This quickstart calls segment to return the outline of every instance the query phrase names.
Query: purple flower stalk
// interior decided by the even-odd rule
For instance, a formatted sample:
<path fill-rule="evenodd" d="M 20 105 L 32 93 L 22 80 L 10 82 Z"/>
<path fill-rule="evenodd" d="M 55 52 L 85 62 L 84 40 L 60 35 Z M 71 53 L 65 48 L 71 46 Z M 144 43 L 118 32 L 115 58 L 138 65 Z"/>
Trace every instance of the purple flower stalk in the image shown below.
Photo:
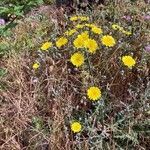
<path fill-rule="evenodd" d="M 144 18 L 144 20 L 150 20 L 150 15 L 145 15 Z"/>
<path fill-rule="evenodd" d="M 5 25 L 5 20 L 1 18 L 0 19 L 0 25 Z"/>
<path fill-rule="evenodd" d="M 150 52 L 150 45 L 147 45 L 145 48 L 146 53 L 147 52 Z"/>
<path fill-rule="evenodd" d="M 132 17 L 131 19 L 131 16 L 127 15 L 128 16 L 123 16 L 122 18 L 128 21 L 131 21 Z"/>

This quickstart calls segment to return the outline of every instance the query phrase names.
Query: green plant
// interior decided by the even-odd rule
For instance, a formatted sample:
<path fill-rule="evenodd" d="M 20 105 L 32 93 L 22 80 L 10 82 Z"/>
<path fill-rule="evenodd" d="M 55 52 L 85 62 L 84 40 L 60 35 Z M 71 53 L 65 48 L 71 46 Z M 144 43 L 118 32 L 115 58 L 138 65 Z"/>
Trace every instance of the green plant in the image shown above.
<path fill-rule="evenodd" d="M 3 68 L 0 68 L 0 78 L 1 78 L 7 74 L 7 70 Z"/>
<path fill-rule="evenodd" d="M 6 26 L 2 26 L 0 29 L 0 33 L 1 35 L 5 35 L 6 32 L 10 29 L 16 26 L 18 24 L 15 22 L 18 18 L 19 19 L 22 17 L 29 11 L 34 7 L 39 5 L 43 3 L 43 0 L 27 0 L 21 1 L 16 0 L 12 1 L 6 1 L 2 2 L 1 6 L 0 7 L 0 18 L 6 19 L 4 20 L 9 23 L 6 24 Z"/>

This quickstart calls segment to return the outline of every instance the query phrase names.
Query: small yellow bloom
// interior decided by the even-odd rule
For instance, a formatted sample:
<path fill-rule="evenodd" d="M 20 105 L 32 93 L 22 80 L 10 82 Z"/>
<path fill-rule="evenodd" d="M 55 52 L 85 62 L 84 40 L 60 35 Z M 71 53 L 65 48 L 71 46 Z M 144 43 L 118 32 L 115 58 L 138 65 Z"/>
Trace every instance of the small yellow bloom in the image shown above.
<path fill-rule="evenodd" d="M 84 40 L 84 41 L 88 39 L 89 37 L 88 31 L 86 31 L 82 32 L 82 33 L 78 35 L 78 37 Z"/>
<path fill-rule="evenodd" d="M 40 67 L 40 64 L 38 63 L 34 63 L 32 66 L 33 69 L 36 70 Z"/>
<path fill-rule="evenodd" d="M 89 19 L 89 17 L 85 16 L 79 16 L 78 18 L 82 21 L 88 21 Z"/>
<path fill-rule="evenodd" d="M 126 31 L 126 33 L 124 34 L 130 35 L 133 33 Z"/>
<path fill-rule="evenodd" d="M 75 133 L 77 133 L 81 131 L 82 126 L 80 122 L 75 122 L 71 123 L 71 130 Z"/>
<path fill-rule="evenodd" d="M 102 29 L 98 27 L 92 27 L 91 31 L 97 34 L 101 34 L 102 33 Z"/>
<path fill-rule="evenodd" d="M 98 48 L 98 46 L 97 42 L 93 39 L 87 39 L 84 43 L 85 48 L 89 48 L 88 49 L 90 53 L 95 53 Z"/>
<path fill-rule="evenodd" d="M 77 24 L 76 27 L 76 28 L 80 29 L 84 27 L 86 25 L 81 24 Z"/>
<path fill-rule="evenodd" d="M 84 44 L 81 38 L 77 37 L 73 42 L 73 45 L 77 48 L 83 48 L 84 46 Z"/>
<path fill-rule="evenodd" d="M 79 53 L 81 52 L 77 52 L 72 55 L 70 61 L 73 62 L 71 63 L 77 67 L 81 66 L 84 62 L 84 58 L 83 54 Z"/>
<path fill-rule="evenodd" d="M 118 30 L 127 35 L 131 35 L 132 33 L 124 30 L 123 27 L 118 26 L 120 25 L 114 24 L 113 23 L 112 27 L 114 30 Z"/>
<path fill-rule="evenodd" d="M 59 48 L 63 46 L 68 43 L 68 39 L 64 37 L 59 38 L 56 42 L 56 46 Z"/>
<path fill-rule="evenodd" d="M 122 32 L 127 35 L 131 35 L 133 33 L 123 30 Z"/>
<path fill-rule="evenodd" d="M 46 50 L 48 49 L 52 46 L 52 42 L 46 42 L 41 46 L 41 50 Z"/>
<path fill-rule="evenodd" d="M 75 21 L 79 20 L 84 21 L 88 21 L 89 19 L 89 17 L 85 16 L 72 16 L 71 18 L 70 16 L 70 21 Z"/>
<path fill-rule="evenodd" d="M 85 26 L 90 27 L 91 24 L 86 23 Z"/>
<path fill-rule="evenodd" d="M 130 68 L 136 64 L 135 58 L 134 60 L 133 57 L 128 55 L 127 56 L 123 56 L 122 59 L 122 63 L 123 61 L 124 65 Z"/>
<path fill-rule="evenodd" d="M 97 27 L 96 25 L 92 24 L 85 24 L 85 26 L 92 28 Z"/>
<path fill-rule="evenodd" d="M 71 18 L 70 16 L 70 21 L 77 21 L 78 20 L 78 16 L 72 16 Z"/>
<path fill-rule="evenodd" d="M 89 37 L 89 35 L 87 31 L 86 31 L 84 32 L 83 32 L 80 34 L 78 36 L 74 41 L 73 43 L 76 48 L 83 48 L 84 47 L 84 43 Z"/>
<path fill-rule="evenodd" d="M 76 29 L 73 29 L 66 31 L 64 34 L 68 36 L 70 36 L 77 32 L 77 30 Z"/>
<path fill-rule="evenodd" d="M 102 44 L 109 47 L 113 47 L 116 43 L 114 38 L 113 37 L 109 35 L 106 35 L 101 38 Z"/>
<path fill-rule="evenodd" d="M 87 95 L 89 99 L 94 101 L 100 99 L 101 97 L 101 90 L 97 87 L 93 87 L 95 86 L 91 87 L 87 90 Z"/>
<path fill-rule="evenodd" d="M 118 25 L 117 24 L 113 24 L 112 27 L 114 30 L 121 30 L 119 29 L 123 28 Z"/>

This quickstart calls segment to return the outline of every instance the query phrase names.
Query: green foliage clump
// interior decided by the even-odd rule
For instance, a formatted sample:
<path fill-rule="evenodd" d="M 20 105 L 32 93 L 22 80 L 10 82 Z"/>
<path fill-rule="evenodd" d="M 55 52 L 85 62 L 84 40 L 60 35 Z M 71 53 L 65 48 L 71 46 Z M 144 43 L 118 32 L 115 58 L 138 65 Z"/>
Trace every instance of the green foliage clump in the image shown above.
<path fill-rule="evenodd" d="M 14 0 L 9 1 L 5 0 L 7 1 L 3 1 L 0 6 L 0 18 L 2 18 L 7 22 L 9 23 L 6 26 L 0 27 L 0 33 L 1 35 L 5 35 L 6 32 L 7 34 L 8 29 L 10 29 L 16 26 L 18 24 L 15 21 L 21 17 L 22 17 L 29 11 L 34 7 L 39 5 L 43 3 L 43 0 L 22 0 L 24 1 Z"/>

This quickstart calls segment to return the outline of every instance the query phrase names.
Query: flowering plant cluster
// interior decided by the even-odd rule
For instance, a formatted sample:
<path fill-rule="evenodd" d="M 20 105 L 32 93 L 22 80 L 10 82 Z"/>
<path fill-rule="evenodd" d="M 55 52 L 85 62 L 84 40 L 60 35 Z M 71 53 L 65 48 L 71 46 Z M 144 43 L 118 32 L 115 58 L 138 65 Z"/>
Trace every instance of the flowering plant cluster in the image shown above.
<path fill-rule="evenodd" d="M 71 63 L 72 63 L 74 67 L 81 68 L 86 64 L 86 60 L 88 55 L 93 55 L 97 53 L 100 49 L 100 45 L 107 48 L 108 49 L 113 47 L 117 45 L 118 42 L 112 34 L 105 34 L 105 33 L 102 28 L 94 24 L 85 22 L 90 20 L 90 18 L 85 16 L 72 16 L 71 18 L 70 16 L 70 21 L 74 22 L 78 22 L 77 23 L 74 28 L 70 29 L 65 32 L 64 32 L 63 36 L 59 37 L 54 41 L 56 42 L 47 41 L 43 43 L 41 47 L 41 51 L 47 51 L 53 47 L 57 48 L 58 49 L 66 49 L 66 45 L 69 44 L 73 47 L 72 48 L 71 54 L 69 59 Z M 103 93 L 101 92 L 101 88 L 97 85 L 92 85 L 87 88 L 86 94 L 89 100 L 93 101 L 93 102 L 101 99 Z M 136 60 L 131 56 L 133 55 L 123 55 L 120 60 L 120 64 L 122 64 L 130 69 L 136 65 Z M 73 121 L 70 126 L 71 130 L 75 133 L 79 132 L 82 130 L 82 126 L 80 122 L 78 121 Z M 112 24 L 112 29 L 120 31 L 125 34 L 129 36 L 132 34 L 131 32 L 127 31 L 126 32 L 123 28 L 116 24 Z M 35 62 L 32 66 L 33 69 L 36 70 L 40 67 L 40 62 Z"/>

